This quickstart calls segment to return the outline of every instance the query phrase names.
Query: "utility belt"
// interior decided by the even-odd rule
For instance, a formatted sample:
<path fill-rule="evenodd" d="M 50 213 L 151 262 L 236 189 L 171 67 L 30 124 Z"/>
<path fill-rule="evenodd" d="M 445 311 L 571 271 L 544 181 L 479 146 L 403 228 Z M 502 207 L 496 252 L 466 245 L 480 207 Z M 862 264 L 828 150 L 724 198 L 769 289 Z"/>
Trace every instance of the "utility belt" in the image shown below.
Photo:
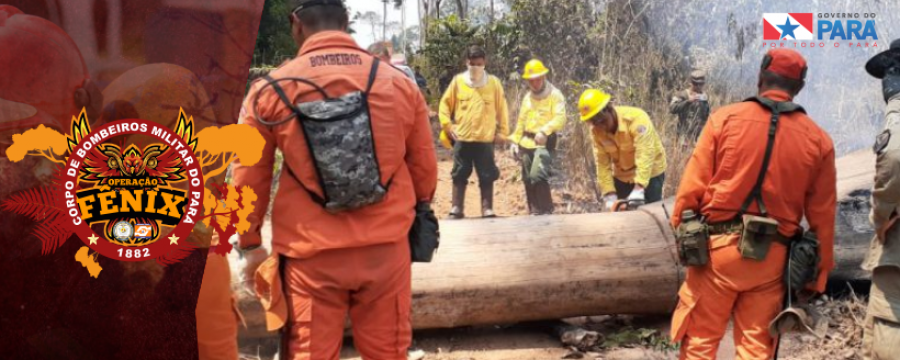
<path fill-rule="evenodd" d="M 742 234 L 744 230 L 744 221 L 735 219 L 735 220 L 711 224 L 708 224 L 709 234 L 710 236 L 717 235 L 738 234 Z M 791 242 L 795 237 L 787 237 L 776 231 L 771 240 L 778 242 L 784 245 L 789 246 Z"/>
<path fill-rule="evenodd" d="M 802 230 L 790 237 L 779 234 L 777 221 L 771 218 L 751 215 L 744 215 L 739 219 L 711 224 L 707 224 L 704 218 L 695 217 L 692 213 L 675 231 L 676 242 L 680 263 L 685 266 L 706 266 L 709 262 L 709 244 L 711 235 L 740 234 L 738 249 L 743 258 L 758 261 L 765 260 L 773 242 L 778 242 L 786 246 L 788 250 L 786 269 L 784 276 L 785 285 L 789 289 L 800 290 L 818 278 L 819 254 L 819 243 L 815 232 Z"/>
<path fill-rule="evenodd" d="M 751 215 L 745 215 L 729 221 L 708 224 L 704 218 L 695 216 L 691 211 L 676 232 L 682 263 L 687 266 L 702 266 L 708 263 L 710 237 L 714 235 L 740 234 L 738 249 L 743 258 L 759 261 L 765 260 L 773 242 L 778 242 L 789 248 L 796 237 L 788 237 L 779 233 L 777 220 L 767 217 Z"/>

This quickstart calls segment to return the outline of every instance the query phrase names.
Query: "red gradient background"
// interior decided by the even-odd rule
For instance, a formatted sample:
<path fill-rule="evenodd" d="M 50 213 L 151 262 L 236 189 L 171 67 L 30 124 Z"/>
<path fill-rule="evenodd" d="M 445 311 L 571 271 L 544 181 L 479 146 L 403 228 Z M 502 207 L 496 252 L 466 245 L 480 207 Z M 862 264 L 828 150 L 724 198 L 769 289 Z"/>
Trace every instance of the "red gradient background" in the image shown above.
<path fill-rule="evenodd" d="M 35 225 L 28 217 L 0 211 L 0 359 L 198 359 L 195 308 L 206 259 L 206 250 L 197 251 L 179 263 L 152 271 L 129 268 L 125 263 L 100 256 L 98 261 L 103 269 L 98 278 L 93 278 L 74 258 L 76 251 L 85 244 L 73 236 L 52 254 L 42 255 L 40 240 L 30 235 Z M 235 124 L 245 89 L 264 0 L 0 0 L 0 4 L 10 4 L 29 14 L 45 18 L 62 28 L 78 46 L 92 81 L 102 90 L 125 72 L 146 64 L 167 63 L 186 68 L 195 75 L 207 96 L 207 102 L 191 96 L 173 100 L 194 118 L 198 132 L 203 126 Z M 13 164 L 4 155 L 12 133 L 0 133 L 0 202 L 17 192 L 50 184 L 48 161 L 31 156 Z M 170 119 L 158 119 L 124 110 L 120 115 L 160 122 L 171 127 L 179 112 L 176 105 Z M 90 119 L 93 126 L 123 118 L 108 117 L 103 119 Z"/>

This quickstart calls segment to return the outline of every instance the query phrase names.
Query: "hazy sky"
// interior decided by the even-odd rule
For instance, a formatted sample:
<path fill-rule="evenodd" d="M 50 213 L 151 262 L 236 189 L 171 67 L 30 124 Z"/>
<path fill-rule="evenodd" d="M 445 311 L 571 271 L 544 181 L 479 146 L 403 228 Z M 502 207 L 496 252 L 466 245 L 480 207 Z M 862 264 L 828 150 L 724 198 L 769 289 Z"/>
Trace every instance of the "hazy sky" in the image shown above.
<path fill-rule="evenodd" d="M 352 19 L 357 12 L 363 13 L 369 11 L 373 11 L 383 16 L 384 8 L 384 3 L 379 0 L 346 0 L 349 7 L 349 12 Z M 357 22 L 354 27 L 357 33 L 353 35 L 359 45 L 364 48 L 373 43 L 375 38 L 372 33 L 371 26 Z M 406 7 L 406 26 L 410 27 L 418 24 L 418 10 L 416 1 L 409 1 Z M 394 8 L 392 2 L 388 4 L 388 22 L 394 21 L 401 22 L 401 11 Z M 380 35 L 381 30 L 379 26 L 376 30 Z"/>

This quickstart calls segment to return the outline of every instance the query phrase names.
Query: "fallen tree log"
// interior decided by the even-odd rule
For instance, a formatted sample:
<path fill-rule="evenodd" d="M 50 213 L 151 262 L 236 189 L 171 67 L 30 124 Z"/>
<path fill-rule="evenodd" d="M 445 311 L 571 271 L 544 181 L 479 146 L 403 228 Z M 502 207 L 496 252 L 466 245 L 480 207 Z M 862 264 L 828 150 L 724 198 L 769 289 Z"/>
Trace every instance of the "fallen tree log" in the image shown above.
<path fill-rule="evenodd" d="M 677 264 L 673 237 L 661 203 L 646 205 L 634 212 L 441 221 L 442 244 L 432 263 L 413 265 L 413 327 L 419 329 L 510 323 L 588 315 L 615 314 L 664 314 L 672 311 L 676 303 L 678 288 L 684 276 L 684 269 Z M 863 279 L 869 275 L 858 269 L 873 232 L 868 222 L 869 196 L 874 176 L 874 157 L 868 152 L 859 152 L 840 159 L 838 163 L 838 183 L 839 199 L 837 221 L 836 268 L 832 275 L 833 280 Z M 241 335 L 246 338 L 275 336 L 266 332 L 261 309 L 253 296 L 238 297 L 248 325 Z M 671 199 L 664 205 L 671 210 Z"/>

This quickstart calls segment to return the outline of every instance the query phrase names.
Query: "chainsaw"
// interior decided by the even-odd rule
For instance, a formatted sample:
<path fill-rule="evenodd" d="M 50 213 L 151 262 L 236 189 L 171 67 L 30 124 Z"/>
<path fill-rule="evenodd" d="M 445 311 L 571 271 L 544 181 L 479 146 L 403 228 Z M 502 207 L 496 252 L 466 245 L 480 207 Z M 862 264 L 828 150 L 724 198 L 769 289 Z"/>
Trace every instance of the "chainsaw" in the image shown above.
<path fill-rule="evenodd" d="M 645 204 L 644 200 L 633 199 L 631 200 L 618 200 L 613 203 L 612 211 L 615 212 L 632 211 Z"/>

